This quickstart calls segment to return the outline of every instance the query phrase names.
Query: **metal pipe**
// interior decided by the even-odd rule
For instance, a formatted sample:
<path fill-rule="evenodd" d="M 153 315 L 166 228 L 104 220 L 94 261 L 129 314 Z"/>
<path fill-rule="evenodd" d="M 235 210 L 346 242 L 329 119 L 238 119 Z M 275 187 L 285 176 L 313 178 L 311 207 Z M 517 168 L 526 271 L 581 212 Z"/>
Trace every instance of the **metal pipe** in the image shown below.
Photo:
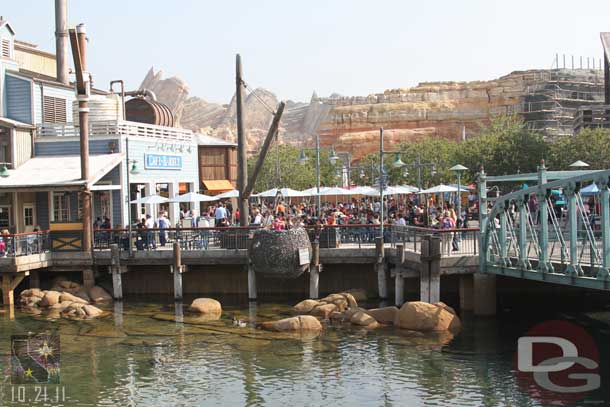
<path fill-rule="evenodd" d="M 236 54 L 236 113 L 238 156 L 238 174 L 237 185 L 239 193 L 238 202 L 238 206 L 240 213 L 240 223 L 244 225 L 248 225 L 249 216 L 248 197 L 246 193 L 248 175 L 247 162 L 247 137 L 245 133 L 245 129 L 243 117 L 244 113 L 243 108 L 243 101 L 244 83 L 242 77 L 242 64 L 240 55 Z"/>
<path fill-rule="evenodd" d="M 68 37 L 67 0 L 55 0 L 55 28 L 56 50 L 56 75 L 57 81 L 65 85 L 69 85 L 69 67 Z"/>
<path fill-rule="evenodd" d="M 316 133 L 316 174 L 317 200 L 316 198 L 318 217 L 321 217 L 321 208 L 320 185 L 320 140 L 319 133 Z"/>
<path fill-rule="evenodd" d="M 125 96 L 138 96 L 147 97 L 153 100 L 153 101 L 157 101 L 157 99 L 156 95 L 152 90 L 144 88 L 145 89 L 140 89 L 132 91 L 125 92 Z"/>
<path fill-rule="evenodd" d="M 379 180 L 380 204 L 380 234 L 382 248 L 384 241 L 384 191 L 384 176 L 383 172 L 384 152 L 383 129 L 381 126 L 380 130 L 380 152 L 379 175 L 380 173 Z"/>
<path fill-rule="evenodd" d="M 127 186 L 127 190 L 128 222 L 128 228 L 129 232 L 128 239 L 128 250 L 130 258 L 132 254 L 132 224 L 131 209 L 131 205 L 130 200 L 131 202 L 130 174 L 130 170 L 129 165 L 130 165 L 129 152 L 129 139 L 130 138 L 126 137 L 125 142 L 126 164 Z"/>
<path fill-rule="evenodd" d="M 121 91 L 122 111 L 122 119 L 125 120 L 125 114 L 126 116 L 125 109 L 125 94 L 126 96 L 124 89 L 124 81 L 122 80 L 114 80 L 110 82 L 110 92 L 114 94 L 113 85 L 118 82 L 121 86 Z"/>

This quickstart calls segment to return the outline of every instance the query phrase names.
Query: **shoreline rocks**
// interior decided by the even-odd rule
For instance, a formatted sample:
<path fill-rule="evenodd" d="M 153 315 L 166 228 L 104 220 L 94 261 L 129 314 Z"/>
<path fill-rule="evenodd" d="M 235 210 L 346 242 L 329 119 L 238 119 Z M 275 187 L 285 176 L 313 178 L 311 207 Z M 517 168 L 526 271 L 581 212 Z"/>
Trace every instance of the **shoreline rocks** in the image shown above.
<path fill-rule="evenodd" d="M 432 331 L 447 331 L 458 332 L 461 328 L 461 322 L 454 310 L 443 303 L 432 304 L 419 301 L 405 303 L 400 309 L 396 315 L 394 325 L 400 328 L 423 332 Z"/>
<path fill-rule="evenodd" d="M 109 314 L 89 302 L 99 303 L 113 300 L 112 298 L 103 288 L 96 286 L 92 287 L 88 293 L 80 284 L 66 280 L 56 280 L 53 285 L 54 290 L 43 290 L 36 288 L 28 289 L 21 292 L 19 301 L 26 311 L 35 314 L 42 314 L 43 310 L 48 311 L 48 316 L 52 318 L 87 319 L 100 317 Z"/>
<path fill-rule="evenodd" d="M 189 311 L 192 313 L 199 314 L 206 317 L 205 320 L 211 321 L 220 319 L 222 312 L 222 307 L 220 302 L 214 299 L 210 298 L 197 298 L 190 304 Z"/>
<path fill-rule="evenodd" d="M 287 318 L 276 321 L 268 321 L 260 323 L 259 325 L 262 329 L 271 331 L 280 332 L 309 331 L 322 331 L 322 325 L 318 319 L 313 316 L 307 315 L 296 316 Z"/>

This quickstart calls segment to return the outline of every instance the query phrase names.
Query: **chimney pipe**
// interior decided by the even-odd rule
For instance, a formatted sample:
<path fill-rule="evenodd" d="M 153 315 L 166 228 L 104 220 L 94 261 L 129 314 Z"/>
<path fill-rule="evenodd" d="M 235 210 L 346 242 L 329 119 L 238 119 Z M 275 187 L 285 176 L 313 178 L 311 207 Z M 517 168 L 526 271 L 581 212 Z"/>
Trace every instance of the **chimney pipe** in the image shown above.
<path fill-rule="evenodd" d="M 67 0 L 55 0 L 55 17 L 56 57 L 56 72 L 57 80 L 62 83 L 68 85 L 69 83 L 69 72 L 68 37 L 67 5 Z"/>

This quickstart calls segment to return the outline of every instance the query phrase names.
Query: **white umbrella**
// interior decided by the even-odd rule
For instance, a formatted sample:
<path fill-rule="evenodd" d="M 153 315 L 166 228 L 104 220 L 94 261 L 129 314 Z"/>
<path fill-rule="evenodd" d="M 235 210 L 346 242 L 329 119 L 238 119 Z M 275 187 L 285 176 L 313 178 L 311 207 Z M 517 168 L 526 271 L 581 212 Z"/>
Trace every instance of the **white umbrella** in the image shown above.
<path fill-rule="evenodd" d="M 207 202 L 216 200 L 216 197 L 201 194 L 193 192 L 189 192 L 182 195 L 177 196 L 172 199 L 171 202 L 181 203 L 202 202 Z"/>
<path fill-rule="evenodd" d="M 429 194 L 444 193 L 457 192 L 457 188 L 442 184 L 441 184 L 434 187 L 424 190 L 422 190 L 418 193 L 423 194 Z"/>
<path fill-rule="evenodd" d="M 347 195 L 351 195 L 354 193 L 350 190 L 338 187 L 325 187 L 323 190 L 321 187 L 319 195 L 322 196 Z"/>
<path fill-rule="evenodd" d="M 239 191 L 235 190 L 230 190 L 232 191 L 225 192 L 221 194 L 214 196 L 214 200 L 217 200 L 231 198 L 235 198 L 239 197 Z"/>
<path fill-rule="evenodd" d="M 399 186 L 391 187 L 398 191 L 399 194 L 411 194 L 416 193 L 420 190 L 418 188 L 413 186 L 407 185 L 402 185 L 404 186 Z"/>
<path fill-rule="evenodd" d="M 379 190 L 369 186 L 359 186 L 351 189 L 353 195 L 377 196 L 379 195 Z"/>
<path fill-rule="evenodd" d="M 317 194 L 317 187 L 313 187 L 302 191 L 300 192 L 304 195 L 302 196 L 316 196 Z M 320 190 L 321 195 L 324 190 L 328 189 L 328 187 L 322 187 L 321 185 Z"/>
<path fill-rule="evenodd" d="M 159 195 L 148 195 L 150 196 L 141 197 L 135 200 L 130 201 L 131 204 L 157 204 L 166 203 L 170 200 L 166 198 Z"/>
<path fill-rule="evenodd" d="M 278 190 L 276 187 L 271 189 L 252 196 L 261 197 L 277 197 L 278 193 L 285 197 L 300 197 L 309 196 L 303 192 L 305 191 L 300 191 L 289 188 L 282 188 Z"/>

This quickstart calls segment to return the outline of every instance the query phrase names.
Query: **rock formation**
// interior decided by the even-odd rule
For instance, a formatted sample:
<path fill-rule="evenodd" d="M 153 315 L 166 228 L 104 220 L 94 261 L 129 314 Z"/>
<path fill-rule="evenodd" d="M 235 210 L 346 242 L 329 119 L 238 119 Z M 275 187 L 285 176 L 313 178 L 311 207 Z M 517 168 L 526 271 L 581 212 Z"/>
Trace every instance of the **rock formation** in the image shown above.
<path fill-rule="evenodd" d="M 322 146 L 334 145 L 337 150 L 351 152 L 355 160 L 378 149 L 378 127 L 384 127 L 387 145 L 416 141 L 428 137 L 456 139 L 473 134 L 481 125 L 497 115 L 519 113 L 536 128 L 541 128 L 550 138 L 556 130 L 569 131 L 569 126 L 558 125 L 554 112 L 543 108 L 541 101 L 555 107 L 558 100 L 571 110 L 576 104 L 599 103 L 603 96 L 603 76 L 600 70 L 518 70 L 495 80 L 464 82 L 434 82 L 422 83 L 412 88 L 387 90 L 381 93 L 366 96 L 346 97 L 334 94 L 322 99 L 314 93 L 308 103 L 288 101 L 280 126 L 279 141 L 299 146 L 304 144 L 313 145 L 313 135 L 319 133 Z M 155 73 L 151 68 L 141 85 L 154 91 L 159 100 L 173 109 L 181 126 L 232 141 L 236 139 L 234 98 L 228 105 L 210 103 L 197 97 L 188 97 L 188 88 L 184 81 L 176 77 L 163 79 L 160 71 Z M 279 100 L 273 93 L 261 88 L 246 94 L 244 104 L 249 153 L 257 152 L 267 131 L 272 118 L 268 108 L 275 109 Z M 587 96 L 588 102 L 582 100 L 583 91 Z"/>

